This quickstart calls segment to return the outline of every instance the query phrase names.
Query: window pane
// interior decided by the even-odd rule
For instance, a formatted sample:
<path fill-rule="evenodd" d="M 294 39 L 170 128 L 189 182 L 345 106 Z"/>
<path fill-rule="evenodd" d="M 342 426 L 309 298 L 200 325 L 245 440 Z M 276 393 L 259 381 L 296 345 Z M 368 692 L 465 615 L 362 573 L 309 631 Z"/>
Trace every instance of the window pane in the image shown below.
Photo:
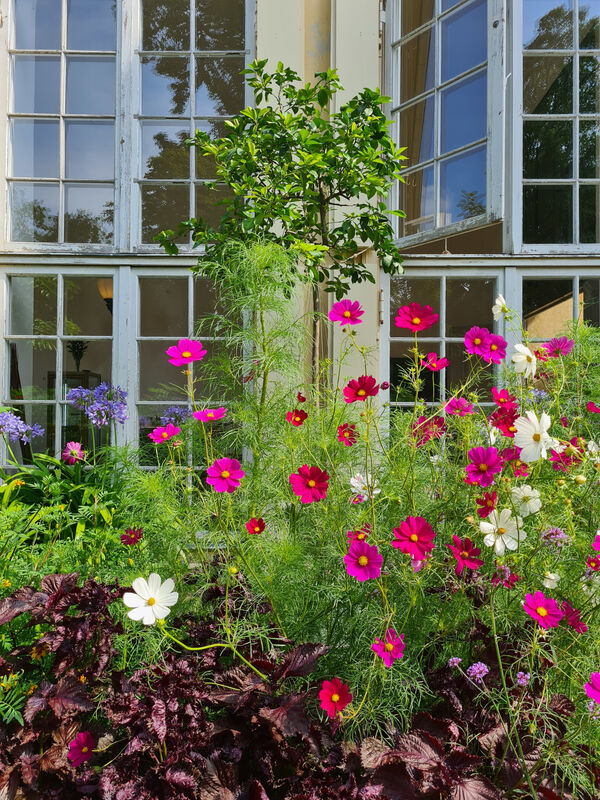
<path fill-rule="evenodd" d="M 111 336 L 113 327 L 112 308 L 112 303 L 113 293 L 112 278 L 80 277 L 64 276 L 64 334 L 70 336 Z"/>
<path fill-rule="evenodd" d="M 593 56 L 580 57 L 579 111 L 583 114 L 596 114 L 600 112 L 600 58 Z"/>
<path fill-rule="evenodd" d="M 81 442 L 84 450 L 100 447 L 108 443 L 110 432 L 108 427 L 99 428 L 93 425 L 83 412 L 67 404 L 61 404 L 61 449 L 65 448 L 66 442 L 75 441 Z M 65 377 L 65 389 L 76 388 L 83 384 L 85 388 L 95 388 L 101 383 L 97 373 L 83 371 L 79 373 L 69 373 L 69 378 Z"/>
<path fill-rule="evenodd" d="M 600 123 L 595 121 L 584 121 L 580 121 L 579 164 L 579 173 L 581 178 L 596 178 L 600 177 Z"/>
<path fill-rule="evenodd" d="M 415 338 L 409 330 L 396 327 L 394 320 L 400 307 L 416 302 L 423 306 L 430 305 L 435 313 L 440 313 L 440 282 L 438 278 L 391 278 L 390 323 L 390 337 L 400 337 Z M 439 320 L 435 325 L 418 335 L 437 338 L 440 334 Z"/>
<path fill-rule="evenodd" d="M 142 49 L 148 51 L 177 50 L 188 50 L 190 46 L 190 0 L 143 0 L 143 16 Z"/>
<path fill-rule="evenodd" d="M 116 29 L 116 5 L 115 0 L 67 0 L 67 49 L 72 50 L 82 50 L 111 51 L 116 49 L 115 33 Z"/>
<path fill-rule="evenodd" d="M 401 146 L 406 146 L 409 159 L 414 164 L 432 159 L 434 155 L 434 98 L 430 97 L 423 101 L 419 102 L 401 112 L 400 117 L 400 140 Z"/>
<path fill-rule="evenodd" d="M 177 368 L 169 363 L 165 351 L 173 343 L 166 340 L 159 341 L 139 341 L 139 363 L 140 399 L 159 401 L 165 400 L 180 401 L 185 399 L 186 378 L 182 368 Z"/>
<path fill-rule="evenodd" d="M 571 49 L 573 45 L 573 0 L 523 0 L 523 44 L 526 49 Z"/>
<path fill-rule="evenodd" d="M 112 341 L 75 339 L 64 342 L 63 347 L 63 377 L 62 398 L 65 399 L 69 390 L 74 387 L 81 386 L 96 386 L 105 381 L 111 381 L 112 371 Z"/>
<path fill-rule="evenodd" d="M 12 175 L 18 177 L 42 177 L 59 178 L 59 121 L 48 120 L 12 119 L 11 124 Z"/>
<path fill-rule="evenodd" d="M 244 108 L 244 84 L 241 72 L 246 66 L 243 58 L 202 58 L 196 58 L 196 91 L 195 98 L 196 114 L 204 116 L 211 116 L 234 115 Z"/>
<path fill-rule="evenodd" d="M 400 183 L 400 205 L 406 214 L 406 219 L 401 221 L 401 236 L 410 236 L 414 233 L 433 230 L 435 222 L 435 204 L 433 167 L 427 167 L 404 176 L 405 183 Z"/>
<path fill-rule="evenodd" d="M 195 160 L 196 178 L 207 179 L 216 177 L 216 166 L 212 156 L 203 156 L 198 149 L 194 148 Z M 195 129 L 208 133 L 212 139 L 221 138 L 227 135 L 227 129 L 223 121 L 219 120 L 195 120 Z"/>
<path fill-rule="evenodd" d="M 115 57 L 101 57 L 74 56 L 67 58 L 67 114 L 111 115 L 115 114 Z"/>
<path fill-rule="evenodd" d="M 461 81 L 442 92 L 441 97 L 441 154 L 463 146 L 469 143 L 486 137 L 487 123 L 487 71 L 483 70 Z"/>
<path fill-rule="evenodd" d="M 547 339 L 562 333 L 570 326 L 573 316 L 573 287 L 572 280 L 555 280 L 523 279 L 523 317 L 525 329 L 531 338 L 538 339 Z"/>
<path fill-rule="evenodd" d="M 64 232 L 65 242 L 111 243 L 113 234 L 114 190 L 113 186 L 101 186 L 77 184 L 65 185 L 65 209 Z"/>
<path fill-rule="evenodd" d="M 140 292 L 140 336 L 174 336 L 185 337 L 188 332 L 188 282 L 186 278 L 140 278 L 139 282 Z"/>
<path fill-rule="evenodd" d="M 600 49 L 600 0 L 580 0 L 579 11 L 579 40 L 581 49 Z"/>
<path fill-rule="evenodd" d="M 446 348 L 447 357 L 450 363 L 446 370 L 446 397 L 459 396 L 463 393 L 462 388 L 472 372 L 472 368 L 469 363 L 469 358 L 463 343 L 447 343 Z M 491 401 L 491 388 L 494 383 L 494 369 L 491 364 L 480 372 L 476 381 L 469 383 L 468 391 L 477 391 L 482 401 Z M 482 360 L 476 357 L 476 364 L 479 369 L 482 365 Z"/>
<path fill-rule="evenodd" d="M 465 219 L 485 213 L 486 209 L 486 146 L 467 152 L 441 162 L 440 169 L 440 183 L 441 225 L 447 225 Z"/>
<path fill-rule="evenodd" d="M 57 303 L 57 278 L 49 276 L 23 277 L 10 277 L 10 333 L 18 335 L 34 334 L 39 335 L 56 335 Z"/>
<path fill-rule="evenodd" d="M 138 424 L 139 428 L 138 441 L 139 448 L 137 452 L 140 465 L 145 466 L 157 466 L 158 459 L 165 458 L 168 449 L 163 445 L 158 445 L 158 450 L 153 442 L 148 438 L 148 434 L 155 428 L 164 424 L 176 408 L 180 409 L 183 414 L 187 408 L 185 402 L 171 403 L 166 402 L 161 404 L 143 405 L 138 406 Z"/>
<path fill-rule="evenodd" d="M 569 243 L 573 241 L 572 209 L 572 186 L 544 186 L 525 186 L 523 192 L 523 242 L 528 243 Z"/>
<path fill-rule="evenodd" d="M 435 6 L 435 0 L 409 0 L 401 3 L 401 35 L 405 35 L 425 23 L 433 17 Z"/>
<path fill-rule="evenodd" d="M 31 400 L 52 399 L 54 395 L 54 388 L 56 364 L 56 340 L 37 340 L 33 339 L 9 342 L 10 356 L 10 400 Z"/>
<path fill-rule="evenodd" d="M 203 278 L 194 278 L 194 320 L 197 321 L 201 318 L 214 313 L 217 308 L 217 294 L 213 283 L 207 279 Z"/>
<path fill-rule="evenodd" d="M 106 121 L 70 121 L 65 123 L 66 149 L 66 177 L 78 179 L 111 180 L 114 178 L 114 123 Z"/>
<path fill-rule="evenodd" d="M 600 243 L 600 185 L 583 185 L 579 187 L 579 199 L 580 207 L 579 211 L 580 221 L 580 241 L 584 243 Z"/>
<path fill-rule="evenodd" d="M 435 28 L 430 28 L 419 35 L 414 37 L 400 47 L 401 69 L 401 103 L 409 99 L 433 88 L 435 80 Z"/>
<path fill-rule="evenodd" d="M 442 23 L 442 81 L 446 81 L 459 74 L 487 60 L 487 3 L 483 0 L 478 0 L 444 19 Z"/>
<path fill-rule="evenodd" d="M 580 319 L 585 322 L 596 326 L 600 326 L 600 280 L 596 279 L 588 279 L 584 280 L 580 280 L 580 292 L 579 301 Z"/>
<path fill-rule="evenodd" d="M 14 77 L 13 84 L 13 108 L 16 113 L 51 113 L 58 114 L 60 109 L 60 58 L 53 56 L 13 56 Z"/>
<path fill-rule="evenodd" d="M 412 351 L 415 343 L 407 342 L 390 342 L 390 402 L 413 402 L 415 397 L 415 387 L 411 380 L 411 368 L 414 368 L 414 355 Z M 426 369 L 422 369 L 420 376 L 422 383 L 419 390 L 420 399 L 431 402 L 435 399 L 439 401 L 440 391 L 441 373 L 434 373 Z M 420 351 L 426 354 L 433 351 L 440 355 L 440 342 L 429 342 L 421 346 Z"/>
<path fill-rule="evenodd" d="M 15 23 L 15 49 L 38 50 L 59 50 L 61 46 L 61 10 L 62 4 L 61 0 L 17 0 L 13 4 Z"/>
<path fill-rule="evenodd" d="M 543 56 L 525 56 L 523 63 L 523 109 L 525 114 L 567 114 L 572 113 L 573 103 L 573 57 Z"/>
<path fill-rule="evenodd" d="M 155 184 L 141 186 L 142 210 L 142 241 L 146 243 L 152 243 L 154 237 L 161 231 L 168 228 L 176 230 L 180 221 L 190 218 L 189 189 L 187 185 L 176 185 Z"/>
<path fill-rule="evenodd" d="M 227 187 L 219 185 L 214 189 L 209 189 L 204 185 L 200 184 L 195 186 L 195 217 L 201 220 L 206 224 L 212 228 L 218 228 L 222 218 L 226 211 L 223 201 L 227 200 L 233 197 L 233 192 Z"/>
<path fill-rule="evenodd" d="M 525 121 L 523 127 L 523 151 L 524 169 L 523 173 L 525 178 L 568 178 L 573 176 L 573 123 L 569 121 L 547 120 L 549 121 Z"/>
<path fill-rule="evenodd" d="M 190 93 L 189 64 L 188 59 L 168 56 L 161 57 L 145 57 L 141 58 L 142 80 L 142 114 L 147 115 L 167 116 L 172 115 L 184 116 L 189 113 L 189 97 Z"/>
<path fill-rule="evenodd" d="M 22 241 L 56 242 L 58 238 L 59 185 L 36 183 L 11 183 L 11 241 Z"/>
<path fill-rule="evenodd" d="M 491 310 L 495 297 L 495 279 L 457 279 L 447 278 L 446 285 L 446 335 L 450 337 L 462 337 L 474 325 L 493 329 L 493 318 Z"/>
<path fill-rule="evenodd" d="M 11 448 L 16 458 L 19 463 L 30 462 L 33 453 L 55 452 L 55 406 L 47 404 L 37 405 L 24 404 L 15 406 L 15 413 L 25 421 L 29 426 L 39 425 L 43 431 L 43 435 L 34 437 L 29 443 L 25 444 L 20 441 L 11 442 Z"/>
<path fill-rule="evenodd" d="M 176 178 L 190 178 L 190 151 L 184 143 L 190 136 L 189 127 L 182 127 L 182 123 L 165 121 L 160 123 L 142 122 L 142 177 L 155 179 Z"/>
<path fill-rule="evenodd" d="M 245 0 L 196 0 L 196 49 L 201 50 L 243 50 L 245 45 Z"/>

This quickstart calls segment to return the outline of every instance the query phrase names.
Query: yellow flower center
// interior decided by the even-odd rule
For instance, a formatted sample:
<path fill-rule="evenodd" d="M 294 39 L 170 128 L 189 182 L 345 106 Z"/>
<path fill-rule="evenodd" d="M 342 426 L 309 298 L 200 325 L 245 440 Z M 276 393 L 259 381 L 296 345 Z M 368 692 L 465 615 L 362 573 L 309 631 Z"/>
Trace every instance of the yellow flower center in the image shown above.
<path fill-rule="evenodd" d="M 415 325 L 419 325 L 421 322 L 420 318 L 416 317 L 415 316 L 412 320 L 412 324 Z"/>
<path fill-rule="evenodd" d="M 391 652 L 392 651 L 394 647 L 393 643 L 389 642 L 385 644 L 384 648 L 387 652 Z"/>
<path fill-rule="evenodd" d="M 489 507 L 493 507 L 494 505 L 494 501 L 490 499 L 489 498 L 486 502 L 486 505 Z"/>
<path fill-rule="evenodd" d="M 515 466 L 518 467 L 520 467 L 522 462 L 521 461 L 517 459 L 515 462 Z"/>
<path fill-rule="evenodd" d="M 538 433 L 534 433 L 532 437 L 534 442 L 540 442 L 541 438 L 541 435 Z"/>
<path fill-rule="evenodd" d="M 311 479 L 311 480 L 308 481 L 308 485 L 310 488 L 314 488 L 316 485 L 316 481 L 315 481 Z"/>
<path fill-rule="evenodd" d="M 260 532 L 260 528 L 259 526 L 255 526 L 254 529 L 255 532 L 258 533 Z"/>
<path fill-rule="evenodd" d="M 528 363 L 532 363 L 533 359 L 531 356 L 527 355 L 526 358 L 526 359 Z"/>
<path fill-rule="evenodd" d="M 297 416 L 294 418 L 296 422 L 300 422 L 301 420 L 302 419 L 298 416 Z"/>
<path fill-rule="evenodd" d="M 351 316 L 351 312 L 348 310 L 346 310 L 343 314 L 344 317 L 346 318 L 350 318 Z"/>
<path fill-rule="evenodd" d="M 542 617 L 543 617 L 547 616 L 548 612 L 546 608 L 541 606 L 536 609 L 537 614 Z"/>
<path fill-rule="evenodd" d="M 349 430 L 348 432 L 347 430 L 343 432 L 343 436 L 347 438 L 349 435 Z"/>
<path fill-rule="evenodd" d="M 225 479 L 230 477 L 230 472 L 226 470 L 225 470 L 221 472 L 221 477 Z"/>
<path fill-rule="evenodd" d="M 435 368 L 437 366 L 437 362 L 433 361 L 429 363 L 431 364 L 431 366 Z"/>
<path fill-rule="evenodd" d="M 461 555 L 462 558 L 467 558 L 469 554 L 467 551 L 462 551 L 460 555 Z"/>
<path fill-rule="evenodd" d="M 479 470 L 483 472 L 486 472 L 488 469 L 488 465 L 483 463 L 482 462 L 479 466 Z"/>
<path fill-rule="evenodd" d="M 493 344 L 490 347 L 491 351 L 496 351 L 498 349 L 497 345 Z"/>
<path fill-rule="evenodd" d="M 89 749 L 87 746 L 84 746 L 81 751 L 83 753 L 87 753 Z"/>
<path fill-rule="evenodd" d="M 474 340 L 474 344 L 476 345 L 480 345 L 481 343 L 481 339 L 479 338 L 475 338 Z"/>
<path fill-rule="evenodd" d="M 153 606 L 156 602 L 155 598 L 154 597 L 150 597 L 147 601 L 147 605 L 149 606 Z"/>
<path fill-rule="evenodd" d="M 164 439 L 168 438 L 168 433 L 165 431 L 163 431 L 161 435 L 163 439 Z"/>
<path fill-rule="evenodd" d="M 504 535 L 506 533 L 506 529 L 502 527 L 500 527 L 497 529 L 497 533 L 500 535 Z"/>
<path fill-rule="evenodd" d="M 512 425 L 508 427 L 510 432 L 514 432 L 516 431 L 516 427 Z"/>
<path fill-rule="evenodd" d="M 212 418 L 214 417 L 214 412 L 210 411 L 208 412 L 207 413 L 207 417 Z"/>
<path fill-rule="evenodd" d="M 366 534 L 364 533 L 359 533 L 356 538 L 359 540 L 363 540 L 366 538 Z"/>
<path fill-rule="evenodd" d="M 331 700 L 334 704 L 335 703 L 339 702 L 340 698 L 340 695 L 336 693 L 334 693 L 333 695 L 332 693 Z"/>
<path fill-rule="evenodd" d="M 357 393 L 358 396 L 365 396 L 366 392 L 364 389 L 359 389 Z"/>
<path fill-rule="evenodd" d="M 414 533 L 410 535 L 410 541 L 415 542 L 419 541 L 418 540 L 418 535 L 415 533 Z"/>
<path fill-rule="evenodd" d="M 360 566 L 366 566 L 368 563 L 368 558 L 364 555 L 359 557 L 358 562 Z"/>
<path fill-rule="evenodd" d="M 181 353 L 181 355 L 183 358 L 187 358 L 191 357 L 191 352 L 186 350 Z"/>

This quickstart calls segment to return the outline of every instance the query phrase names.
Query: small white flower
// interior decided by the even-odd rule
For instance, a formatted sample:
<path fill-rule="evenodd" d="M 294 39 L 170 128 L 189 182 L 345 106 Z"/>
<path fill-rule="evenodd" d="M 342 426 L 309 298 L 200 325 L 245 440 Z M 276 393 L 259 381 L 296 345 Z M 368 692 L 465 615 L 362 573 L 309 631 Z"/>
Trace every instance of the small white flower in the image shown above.
<path fill-rule="evenodd" d="M 554 446 L 556 442 L 547 432 L 551 424 L 551 419 L 544 411 L 541 415 L 539 421 L 534 411 L 527 411 L 525 416 L 518 417 L 514 424 L 516 429 L 514 444 L 521 449 L 520 460 L 526 463 L 530 463 L 547 458 L 547 449 Z"/>
<path fill-rule="evenodd" d="M 526 517 L 539 511 L 541 507 L 540 492 L 528 485 L 514 487 L 511 491 L 511 497 L 513 502 L 518 508 L 518 512 L 522 517 Z"/>
<path fill-rule="evenodd" d="M 132 620 L 142 621 L 144 625 L 151 625 L 160 619 L 164 619 L 170 612 L 169 606 L 173 606 L 178 601 L 178 592 L 173 592 L 174 581 L 170 578 L 162 582 L 160 576 L 155 573 L 151 573 L 147 581 L 141 577 L 135 579 L 132 583 L 133 592 L 126 592 L 123 597 L 124 604 L 131 609 L 127 614 Z"/>
<path fill-rule="evenodd" d="M 511 359 L 516 373 L 522 373 L 525 378 L 535 377 L 537 362 L 536 357 L 529 348 L 522 344 L 519 343 L 514 345 L 515 354 L 513 354 Z"/>
<path fill-rule="evenodd" d="M 526 534 L 522 529 L 523 521 L 520 516 L 512 517 L 510 509 L 503 509 L 499 514 L 496 509 L 489 515 L 486 520 L 481 522 L 479 526 L 482 533 L 486 534 L 484 538 L 484 544 L 489 547 L 495 546 L 495 553 L 499 556 L 503 556 L 505 549 L 512 550 L 516 550 L 519 542 L 526 538 Z"/>
<path fill-rule="evenodd" d="M 596 455 L 600 452 L 600 448 L 598 444 L 594 441 L 590 439 L 587 443 L 586 449 L 591 456 Z"/>
<path fill-rule="evenodd" d="M 370 473 L 367 473 L 366 479 L 361 473 L 357 473 L 350 481 L 350 486 L 355 493 L 367 496 L 380 494 L 381 489 L 377 487 L 377 483 L 372 477 Z"/>
<path fill-rule="evenodd" d="M 492 312 L 494 320 L 497 321 L 499 320 L 509 312 L 505 299 L 502 294 L 499 294 L 496 299 L 494 304 L 492 307 Z"/>
<path fill-rule="evenodd" d="M 491 426 L 489 429 L 488 433 L 488 437 L 490 445 L 494 445 L 494 444 L 501 432 L 500 432 L 498 428 Z"/>
<path fill-rule="evenodd" d="M 560 579 L 560 574 L 547 571 L 544 574 L 543 584 L 546 588 L 553 589 L 557 586 Z"/>
<path fill-rule="evenodd" d="M 436 454 L 429 456 L 429 458 L 430 462 L 435 465 L 438 464 L 441 460 L 441 456 Z"/>

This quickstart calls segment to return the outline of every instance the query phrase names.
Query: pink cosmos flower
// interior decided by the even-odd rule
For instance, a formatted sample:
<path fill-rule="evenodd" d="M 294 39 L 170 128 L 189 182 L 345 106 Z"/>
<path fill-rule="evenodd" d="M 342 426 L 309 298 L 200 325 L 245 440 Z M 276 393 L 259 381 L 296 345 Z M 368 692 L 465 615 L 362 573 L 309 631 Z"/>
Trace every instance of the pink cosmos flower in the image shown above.
<path fill-rule="evenodd" d="M 245 525 L 248 533 L 254 535 L 262 533 L 265 529 L 265 523 L 262 517 L 258 518 L 252 517 Z"/>
<path fill-rule="evenodd" d="M 148 437 L 156 444 L 162 443 L 170 440 L 174 436 L 180 433 L 181 428 L 170 423 L 165 426 L 155 428 L 152 432 L 148 434 Z"/>
<path fill-rule="evenodd" d="M 329 477 L 328 473 L 315 466 L 302 465 L 298 470 L 298 473 L 291 474 L 289 480 L 294 494 L 300 497 L 301 502 L 306 504 L 320 501 L 326 497 L 328 487 Z"/>
<path fill-rule="evenodd" d="M 70 465 L 74 465 L 79 461 L 83 461 L 85 458 L 85 454 L 80 443 L 72 441 L 71 442 L 67 442 L 65 447 L 61 454 L 61 456 L 64 462 Z"/>
<path fill-rule="evenodd" d="M 379 386 L 376 382 L 375 378 L 371 376 L 360 376 L 357 380 L 353 379 L 349 383 L 343 390 L 343 393 L 346 403 L 353 403 L 357 401 L 366 401 L 367 397 L 378 395 Z"/>
<path fill-rule="evenodd" d="M 589 401 L 586 406 L 586 410 L 590 412 L 600 414 L 600 408 L 596 404 L 591 401 Z"/>
<path fill-rule="evenodd" d="M 414 302 L 406 306 L 400 308 L 395 319 L 395 326 L 401 328 L 406 328 L 414 332 L 423 331 L 433 326 L 439 319 L 439 314 L 433 312 L 432 307 L 428 305 L 422 306 L 418 303 Z"/>
<path fill-rule="evenodd" d="M 568 338 L 564 336 L 556 338 L 552 338 L 545 346 L 548 356 L 552 358 L 558 358 L 562 355 L 566 355 L 570 354 L 575 344 L 574 340 Z"/>
<path fill-rule="evenodd" d="M 590 682 L 586 683 L 584 688 L 585 688 L 586 693 L 591 700 L 600 705 L 600 672 L 592 672 L 590 676 Z"/>
<path fill-rule="evenodd" d="M 565 622 L 578 633 L 583 633 L 587 631 L 588 627 L 581 619 L 581 611 L 571 606 L 567 601 L 563 601 L 561 608 Z"/>
<path fill-rule="evenodd" d="M 348 552 L 344 557 L 347 573 L 361 582 L 379 577 L 381 573 L 381 567 L 383 563 L 383 557 L 379 552 L 375 545 L 369 545 L 366 541 L 362 540 L 354 539 L 351 544 Z"/>
<path fill-rule="evenodd" d="M 293 411 L 287 412 L 286 416 L 286 420 L 294 426 L 297 427 L 301 426 L 307 418 L 308 414 L 304 411 L 295 409 Z"/>
<path fill-rule="evenodd" d="M 444 408 L 445 412 L 452 415 L 457 414 L 460 418 L 473 413 L 474 404 L 470 403 L 464 398 L 452 398 L 445 404 Z"/>
<path fill-rule="evenodd" d="M 489 330 L 486 328 L 482 328 L 474 325 L 465 335 L 464 342 L 467 352 L 472 354 L 487 358 L 489 346 L 490 334 Z"/>
<path fill-rule="evenodd" d="M 381 657 L 386 667 L 391 668 L 394 661 L 403 657 L 405 647 L 404 634 L 397 635 L 393 628 L 388 628 L 386 632 L 383 640 L 377 639 L 371 646 L 371 650 Z"/>
<path fill-rule="evenodd" d="M 594 556 L 589 556 L 586 561 L 588 568 L 594 571 L 600 571 L 600 559 Z"/>
<path fill-rule="evenodd" d="M 507 341 L 501 336 L 496 334 L 490 333 L 487 343 L 487 349 L 484 359 L 489 363 L 501 364 L 506 356 L 506 349 L 508 345 Z"/>
<path fill-rule="evenodd" d="M 301 403 L 307 402 L 306 401 L 306 397 L 301 394 L 301 392 L 298 392 L 297 395 L 297 401 Z"/>
<path fill-rule="evenodd" d="M 481 507 L 477 509 L 477 513 L 480 518 L 487 518 L 496 507 L 497 501 L 497 493 L 493 490 L 491 493 L 485 492 L 483 498 L 476 498 L 475 503 Z"/>
<path fill-rule="evenodd" d="M 529 473 L 528 470 L 528 465 L 520 460 L 521 448 L 513 447 L 502 449 L 501 456 L 505 465 L 510 464 L 514 475 L 517 477 L 527 477 Z"/>
<path fill-rule="evenodd" d="M 413 423 L 412 430 L 413 436 L 417 439 L 416 443 L 419 447 L 426 443 L 431 439 L 438 439 L 445 433 L 446 427 L 444 418 L 438 415 L 428 418 L 424 416 L 420 416 L 417 421 Z"/>
<path fill-rule="evenodd" d="M 338 440 L 344 444 L 349 447 L 355 444 L 357 440 L 357 435 L 355 431 L 357 425 L 352 425 L 345 423 L 338 427 Z"/>
<path fill-rule="evenodd" d="M 494 474 L 501 472 L 503 466 L 503 462 L 497 449 L 493 447 L 486 448 L 482 447 L 477 447 L 470 450 L 468 454 L 470 461 L 466 468 L 467 475 L 471 482 L 479 485 L 484 488 L 490 486 L 494 481 Z"/>
<path fill-rule="evenodd" d="M 516 396 L 512 396 L 506 389 L 499 390 L 495 387 L 492 387 L 492 397 L 497 406 L 504 408 L 507 410 L 513 410 L 518 408 L 518 405 Z"/>
<path fill-rule="evenodd" d="M 349 690 L 348 686 L 342 682 L 339 678 L 335 677 L 330 681 L 324 680 L 319 694 L 321 708 L 332 718 L 338 714 L 351 702 L 353 697 Z"/>
<path fill-rule="evenodd" d="M 392 542 L 392 546 L 404 553 L 409 554 L 415 561 L 422 561 L 426 559 L 428 553 L 432 551 L 434 547 L 433 541 L 436 535 L 429 523 L 422 516 L 416 517 L 410 516 L 401 523 L 399 527 L 393 529 L 393 534 L 396 540 Z"/>
<path fill-rule="evenodd" d="M 533 594 L 526 594 L 525 601 L 523 607 L 527 614 L 535 620 L 545 629 L 554 628 L 558 626 L 563 615 L 556 601 L 551 598 L 546 598 L 542 591 L 538 591 Z"/>
<path fill-rule="evenodd" d="M 79 767 L 83 762 L 91 760 L 95 745 L 95 741 L 90 732 L 84 731 L 77 734 L 74 740 L 70 741 L 67 757 L 74 767 Z"/>
<path fill-rule="evenodd" d="M 428 369 L 432 372 L 438 372 L 445 368 L 449 365 L 449 361 L 446 357 L 440 358 L 435 352 L 427 353 L 427 358 L 422 360 L 422 365 Z"/>
<path fill-rule="evenodd" d="M 481 550 L 475 547 L 472 541 L 467 537 L 462 541 L 457 535 L 453 535 L 453 539 L 454 545 L 447 545 L 455 557 L 457 562 L 455 572 L 457 576 L 461 574 L 465 567 L 472 570 L 477 570 L 483 565 L 484 561 L 476 557 L 480 554 Z"/>
<path fill-rule="evenodd" d="M 572 437 L 568 446 L 560 453 L 551 448 L 549 461 L 551 462 L 554 470 L 566 472 L 574 466 L 579 464 L 583 458 L 584 452 L 583 448 L 579 446 L 577 437 Z"/>
<path fill-rule="evenodd" d="M 199 341 L 187 339 L 180 339 L 177 345 L 170 346 L 165 352 L 169 357 L 169 363 L 179 367 L 203 359 L 207 352 Z"/>
<path fill-rule="evenodd" d="M 496 563 L 497 570 L 492 577 L 491 582 L 493 586 L 497 586 L 501 585 L 508 589 L 514 588 L 514 586 L 520 579 L 517 574 L 512 573 L 509 567 L 505 565 L 499 565 Z"/>
<path fill-rule="evenodd" d="M 225 492 L 232 493 L 239 487 L 241 480 L 245 474 L 241 467 L 240 462 L 235 459 L 226 458 L 222 458 L 216 460 L 207 470 L 208 475 L 206 482 L 213 487 L 213 490 L 220 493 Z"/>
<path fill-rule="evenodd" d="M 600 533 L 597 533 L 594 541 L 592 544 L 592 548 L 597 551 L 600 551 Z"/>
<path fill-rule="evenodd" d="M 226 416 L 227 410 L 225 407 L 220 407 L 216 409 L 206 409 L 199 411 L 193 412 L 194 418 L 202 422 L 213 422 L 221 419 Z"/>
<path fill-rule="evenodd" d="M 505 436 L 513 439 L 517 430 L 515 423 L 520 414 L 516 408 L 508 408 L 500 407 L 495 410 L 490 417 L 491 424 L 495 427 Z"/>
<path fill-rule="evenodd" d="M 569 426 L 568 419 L 566 416 L 562 416 L 559 421 L 564 428 L 566 428 Z"/>
<path fill-rule="evenodd" d="M 329 319 L 333 322 L 338 322 L 342 325 L 356 325 L 362 323 L 362 319 L 359 318 L 365 313 L 357 300 L 353 302 L 347 298 L 338 302 L 334 303 L 329 313 Z"/>
<path fill-rule="evenodd" d="M 121 535 L 120 539 L 123 544 L 129 546 L 135 546 L 141 539 L 143 535 L 143 530 L 140 526 L 140 528 L 126 528 L 124 534 Z"/>
<path fill-rule="evenodd" d="M 362 541 L 366 539 L 369 534 L 371 530 L 370 524 L 366 524 L 363 528 L 355 531 L 348 531 L 347 534 L 348 544 L 351 545 L 354 540 Z"/>

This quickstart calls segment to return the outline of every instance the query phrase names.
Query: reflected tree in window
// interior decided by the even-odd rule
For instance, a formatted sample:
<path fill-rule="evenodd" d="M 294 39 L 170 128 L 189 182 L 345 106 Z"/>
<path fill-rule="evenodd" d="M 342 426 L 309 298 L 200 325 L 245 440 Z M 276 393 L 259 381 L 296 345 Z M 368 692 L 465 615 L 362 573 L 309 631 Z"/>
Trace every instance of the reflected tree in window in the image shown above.
<path fill-rule="evenodd" d="M 93 243 L 108 244 L 112 242 L 114 201 L 105 203 L 100 214 L 95 215 L 86 210 L 80 209 L 70 213 L 65 213 L 65 241 L 76 243 Z"/>
<path fill-rule="evenodd" d="M 58 215 L 38 200 L 20 202 L 13 208 L 12 217 L 12 240 L 27 242 L 58 242 Z"/>
<path fill-rule="evenodd" d="M 461 193 L 461 198 L 456 205 L 458 213 L 457 215 L 459 219 L 465 219 L 485 213 L 486 209 L 485 202 L 485 195 L 477 191 L 468 191 L 462 188 Z"/>

